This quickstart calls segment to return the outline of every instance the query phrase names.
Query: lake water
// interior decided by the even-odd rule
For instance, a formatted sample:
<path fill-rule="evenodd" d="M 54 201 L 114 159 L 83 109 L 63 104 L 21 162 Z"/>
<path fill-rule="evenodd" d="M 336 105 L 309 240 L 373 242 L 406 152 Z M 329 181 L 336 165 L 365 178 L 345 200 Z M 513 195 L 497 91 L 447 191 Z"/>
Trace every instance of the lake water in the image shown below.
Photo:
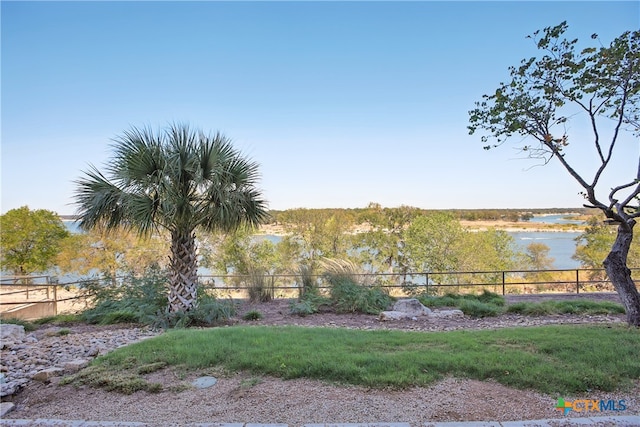
<path fill-rule="evenodd" d="M 532 243 L 541 243 L 549 246 L 549 252 L 548 256 L 554 258 L 554 268 L 559 269 L 574 269 L 579 268 L 580 263 L 571 258 L 575 252 L 576 244 L 575 239 L 581 234 L 578 232 L 534 232 L 520 231 L 507 233 L 513 237 L 515 242 L 522 251 L 525 251 L 527 246 Z M 535 216 L 528 222 L 537 223 L 550 223 L 554 224 L 563 223 L 569 223 L 580 224 L 580 221 L 571 220 L 567 220 L 565 215 L 557 215 L 547 215 Z M 63 221 L 65 225 L 70 231 L 75 233 L 79 232 L 77 225 L 74 221 Z M 278 243 L 282 239 L 278 236 L 266 235 L 260 237 L 268 239 L 274 243 Z"/>
<path fill-rule="evenodd" d="M 564 214 L 552 214 L 548 215 L 540 215 L 532 217 L 528 222 L 533 223 L 559 224 L 582 224 L 585 222 L 578 220 L 572 219 L 571 217 Z"/>
<path fill-rule="evenodd" d="M 515 242 L 522 251 L 525 251 L 527 246 L 532 243 L 542 243 L 549 247 L 549 251 L 548 256 L 555 259 L 553 264 L 556 269 L 575 269 L 580 267 L 580 263 L 572 258 L 576 248 L 576 244 L 575 239 L 582 233 L 578 232 L 509 232 L 508 234 L 514 238 Z"/>
<path fill-rule="evenodd" d="M 576 247 L 576 243 L 575 239 L 582 233 L 579 232 L 511 232 L 507 234 L 512 236 L 519 247 L 524 251 L 530 243 L 541 243 L 549 246 L 549 252 L 548 256 L 554 258 L 554 267 L 558 269 L 574 269 L 580 267 L 580 263 L 571 258 L 575 252 Z M 535 216 L 528 221 L 531 223 L 564 224 L 582 224 L 582 221 L 572 219 L 563 214 L 554 214 L 550 215 L 541 215 Z"/>

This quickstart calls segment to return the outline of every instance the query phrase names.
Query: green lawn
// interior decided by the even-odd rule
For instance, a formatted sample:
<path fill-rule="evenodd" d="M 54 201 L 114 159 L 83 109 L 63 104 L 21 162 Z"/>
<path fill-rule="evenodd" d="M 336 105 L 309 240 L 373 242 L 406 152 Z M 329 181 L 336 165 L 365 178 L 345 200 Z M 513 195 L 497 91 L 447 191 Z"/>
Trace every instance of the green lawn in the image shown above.
<path fill-rule="evenodd" d="M 344 384 L 353 384 L 376 388 L 402 388 L 427 385 L 446 376 L 453 376 L 483 380 L 492 379 L 511 387 L 532 389 L 555 395 L 586 392 L 593 390 L 611 391 L 624 388 L 640 378 L 640 331 L 622 326 L 574 326 L 565 325 L 480 331 L 463 331 L 432 333 L 394 331 L 387 330 L 367 331 L 334 328 L 270 327 L 257 326 L 216 328 L 195 330 L 171 330 L 158 337 L 119 349 L 96 360 L 91 368 L 69 381 L 100 383 L 95 376 L 117 377 L 122 381 L 140 383 L 140 374 L 167 366 L 188 370 L 222 368 L 230 372 L 245 371 L 255 375 L 266 375 L 290 379 L 303 377 Z M 128 380 L 114 376 L 113 371 L 125 375 Z"/>

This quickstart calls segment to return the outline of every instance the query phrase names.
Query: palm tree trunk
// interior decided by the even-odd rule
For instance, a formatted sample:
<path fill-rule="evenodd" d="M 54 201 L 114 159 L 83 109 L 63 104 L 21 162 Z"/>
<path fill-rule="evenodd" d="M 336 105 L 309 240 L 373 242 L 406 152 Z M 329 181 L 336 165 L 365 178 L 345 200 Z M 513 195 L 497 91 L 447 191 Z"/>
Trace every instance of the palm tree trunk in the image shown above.
<path fill-rule="evenodd" d="M 171 253 L 170 260 L 171 265 L 170 280 L 169 307 L 169 312 L 183 312 L 188 311 L 196 307 L 198 282 L 197 271 L 198 266 L 196 252 L 195 235 L 192 230 L 173 230 L 172 235 Z"/>
<path fill-rule="evenodd" d="M 627 321 L 629 325 L 640 327 L 640 295 L 632 278 L 630 269 L 627 266 L 627 257 L 633 237 L 633 225 L 621 224 L 618 228 L 618 232 L 611 251 L 604 261 L 604 266 L 608 276 L 612 282 L 621 299 L 626 311 Z"/>

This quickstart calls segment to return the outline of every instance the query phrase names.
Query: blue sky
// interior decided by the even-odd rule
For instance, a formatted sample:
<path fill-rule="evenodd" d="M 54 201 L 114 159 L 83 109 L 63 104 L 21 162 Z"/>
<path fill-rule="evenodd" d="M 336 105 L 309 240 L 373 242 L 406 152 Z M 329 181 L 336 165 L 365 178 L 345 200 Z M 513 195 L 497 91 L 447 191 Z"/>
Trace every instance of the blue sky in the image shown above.
<path fill-rule="evenodd" d="M 62 214 L 73 214 L 73 182 L 90 163 L 99 167 L 108 159 L 113 138 L 132 126 L 162 127 L 171 122 L 186 122 L 205 131 L 220 131 L 233 140 L 235 147 L 261 165 L 261 188 L 272 209 L 335 207 L 363 207 L 372 201 L 387 206 L 409 205 L 428 209 L 581 207 L 580 188 L 557 163 L 539 167 L 509 146 L 485 152 L 479 137 L 467 135 L 468 112 L 477 100 L 508 78 L 508 67 L 539 53 L 526 36 L 536 30 L 568 20 L 570 36 L 586 41 L 593 32 L 606 44 L 624 31 L 640 28 L 640 2 L 106 2 L 1 2 L 2 131 L 1 212 L 22 206 L 50 209 Z M 626 135 L 611 183 L 627 181 L 637 168 L 638 142 Z M 569 152 L 586 171 L 592 165 L 589 139 L 585 145 L 574 143 Z M 570 131 L 571 141 L 579 142 L 585 134 L 578 123 Z"/>

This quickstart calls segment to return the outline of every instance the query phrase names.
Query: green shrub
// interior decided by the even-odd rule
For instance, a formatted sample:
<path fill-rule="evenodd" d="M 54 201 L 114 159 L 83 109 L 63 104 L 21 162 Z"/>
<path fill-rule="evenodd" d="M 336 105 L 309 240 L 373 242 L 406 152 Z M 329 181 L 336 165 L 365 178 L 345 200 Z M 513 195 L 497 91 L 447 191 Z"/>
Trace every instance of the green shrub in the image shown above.
<path fill-rule="evenodd" d="M 256 310 L 251 310 L 244 314 L 242 318 L 247 321 L 256 321 L 262 319 L 263 317 L 262 313 Z"/>
<path fill-rule="evenodd" d="M 113 311 L 109 311 L 101 314 L 100 320 L 97 322 L 93 322 L 105 325 L 110 324 L 135 323 L 143 323 L 143 320 L 140 316 L 138 312 L 133 311 L 133 309 L 117 309 L 117 308 Z"/>
<path fill-rule="evenodd" d="M 478 295 L 466 294 L 462 295 L 449 293 L 439 297 L 435 296 L 422 295 L 417 298 L 422 304 L 428 307 L 455 307 L 461 310 L 467 315 L 474 317 L 487 317 L 496 316 L 504 312 L 505 301 L 503 297 L 495 293 L 484 290 L 482 294 Z"/>
<path fill-rule="evenodd" d="M 511 305 L 507 307 L 507 312 L 511 313 L 515 313 L 532 316 L 536 316 L 547 315 L 552 313 L 551 308 L 548 304 L 534 303 L 524 302 L 520 302 Z"/>
<path fill-rule="evenodd" d="M 198 326 L 208 326 L 223 323 L 235 314 L 235 305 L 228 301 L 219 301 L 214 298 L 203 293 L 199 296 L 197 307 L 185 313 L 169 313 L 167 306 L 168 283 L 166 272 L 157 268 L 149 268 L 143 277 L 136 277 L 131 274 L 127 276 L 115 285 L 103 285 L 96 283 L 91 283 L 85 291 L 93 293 L 95 300 L 95 306 L 81 314 L 81 319 L 90 324 L 141 323 L 162 328 Z"/>
<path fill-rule="evenodd" d="M 302 317 L 313 314 L 318 312 L 322 306 L 328 306 L 332 303 L 330 299 L 320 294 L 317 288 L 308 288 L 306 291 L 298 301 L 292 301 L 290 304 L 290 313 Z"/>
<path fill-rule="evenodd" d="M 230 300 L 217 300 L 212 296 L 204 295 L 199 298 L 198 306 L 193 309 L 186 312 L 169 313 L 166 309 L 157 313 L 149 319 L 150 323 L 153 327 L 165 329 L 174 328 L 185 328 L 195 326 L 212 326 L 222 324 L 235 315 L 236 311 L 236 305 Z"/>
<path fill-rule="evenodd" d="M 148 323 L 150 318 L 167 305 L 167 280 L 166 273 L 158 268 L 149 268 L 143 277 L 136 277 L 132 274 L 127 275 L 119 283 L 106 285 L 97 282 L 89 283 L 83 291 L 94 296 L 95 303 L 94 307 L 83 312 L 80 317 L 83 321 L 92 324 L 137 323 Z"/>
<path fill-rule="evenodd" d="M 393 300 L 383 289 L 373 287 L 371 288 L 355 283 L 348 278 L 341 277 L 336 280 L 331 281 L 330 297 L 334 308 L 338 313 L 354 313 L 377 314 L 387 309 L 391 304 Z"/>
<path fill-rule="evenodd" d="M 457 295 L 451 294 L 447 294 L 444 296 L 435 296 L 421 295 L 416 298 L 425 306 L 430 307 L 457 307 L 461 298 Z"/>
<path fill-rule="evenodd" d="M 477 300 L 484 303 L 496 305 L 501 307 L 505 305 L 505 301 L 504 297 L 491 291 L 483 290 L 482 294 L 477 296 Z M 465 295 L 465 297 L 469 297 L 472 295 Z"/>
<path fill-rule="evenodd" d="M 478 295 L 468 294 L 456 294 L 448 293 L 443 296 L 434 296 L 422 295 L 417 298 L 424 305 L 428 307 L 455 307 L 459 308 L 464 302 L 467 307 L 471 307 L 475 303 L 480 303 L 492 306 L 499 312 L 500 312 L 499 308 L 505 306 L 505 300 L 502 296 L 492 292 L 484 290 L 482 294 Z"/>
<path fill-rule="evenodd" d="M 313 306 L 313 305 L 310 301 L 302 299 L 298 301 L 292 301 L 290 304 L 290 313 L 302 317 L 316 313 L 317 313 L 317 308 Z"/>
<path fill-rule="evenodd" d="M 478 300 L 468 299 L 461 299 L 457 307 L 466 315 L 477 318 L 487 317 L 491 317 L 496 316 L 502 313 L 502 309 L 494 304 L 489 303 L 485 303 Z"/>
<path fill-rule="evenodd" d="M 37 325 L 41 325 L 50 324 L 60 326 L 73 324 L 81 321 L 81 316 L 76 314 L 58 314 L 60 315 L 50 316 L 34 320 L 33 323 Z"/>
<path fill-rule="evenodd" d="M 620 304 L 612 302 L 606 301 L 576 300 L 569 301 L 554 301 L 554 304 L 559 313 L 586 314 L 624 314 L 625 312 L 624 307 Z"/>
<path fill-rule="evenodd" d="M 625 314 L 624 306 L 616 303 L 605 301 L 574 300 L 568 301 L 547 301 L 539 303 L 522 302 L 513 304 L 507 308 L 507 312 L 511 313 L 515 313 L 532 316 L 537 316 L 553 314 Z"/>

